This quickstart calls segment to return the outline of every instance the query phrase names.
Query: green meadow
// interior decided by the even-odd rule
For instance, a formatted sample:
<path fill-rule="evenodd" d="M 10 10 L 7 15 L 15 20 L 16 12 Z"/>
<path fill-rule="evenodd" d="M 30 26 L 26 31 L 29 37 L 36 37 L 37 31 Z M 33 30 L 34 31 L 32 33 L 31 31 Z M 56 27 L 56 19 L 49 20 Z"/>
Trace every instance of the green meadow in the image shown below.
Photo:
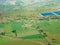
<path fill-rule="evenodd" d="M 4 35 L 9 36 L 6 39 L 3 36 L 0 36 L 1 38 L 0 38 L 0 43 L 1 45 L 5 45 L 6 44 L 7 45 L 7 44 L 9 45 L 10 44 L 10 45 L 13 45 L 13 44 L 16 45 L 16 44 L 19 44 L 19 45 L 28 45 L 28 43 L 29 43 L 30 45 L 40 45 L 41 43 L 40 42 L 42 42 L 45 43 L 45 45 L 48 43 L 46 42 L 45 37 L 43 35 L 39 33 L 39 31 L 38 30 L 43 29 L 43 31 L 47 33 L 49 39 L 51 40 L 52 43 L 53 43 L 53 45 L 57 45 L 57 44 L 60 44 L 60 23 L 59 22 L 60 22 L 60 20 L 58 21 L 58 20 L 53 20 L 51 19 L 50 21 L 46 21 L 46 20 L 24 20 L 23 19 L 18 22 L 15 19 L 14 21 L 11 21 L 10 20 L 4 23 L 0 24 L 0 28 L 7 33 Z M 11 32 L 12 30 L 16 30 L 17 33 L 17 37 L 15 35 L 14 33 Z M 13 38 L 15 39 L 15 38 L 18 38 L 17 40 L 14 41 Z M 12 37 L 12 39 L 9 38 L 9 37 Z M 56 39 L 56 40 L 52 40 L 52 39 Z M 16 44 L 14 42 L 16 42 Z M 20 39 L 22 39 L 20 40 Z M 26 41 L 26 40 L 28 40 Z M 35 41 L 37 41 L 35 42 Z M 19 43 L 19 42 L 21 42 Z M 29 42 L 27 43 L 27 42 Z M 19 39 L 19 40 L 18 39 Z M 11 43 L 11 44 L 10 43 Z"/>

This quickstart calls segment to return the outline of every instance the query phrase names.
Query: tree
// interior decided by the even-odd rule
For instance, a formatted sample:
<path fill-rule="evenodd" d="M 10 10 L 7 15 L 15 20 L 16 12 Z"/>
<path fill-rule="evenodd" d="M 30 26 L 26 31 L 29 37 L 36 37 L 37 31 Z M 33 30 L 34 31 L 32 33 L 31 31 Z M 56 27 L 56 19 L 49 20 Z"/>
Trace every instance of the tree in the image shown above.
<path fill-rule="evenodd" d="M 48 42 L 48 45 L 50 45 L 52 44 Z"/>
<path fill-rule="evenodd" d="M 16 30 L 12 30 L 12 33 L 16 33 L 15 34 L 17 38 L 17 34 Z"/>
<path fill-rule="evenodd" d="M 0 35 L 1 35 L 5 36 L 5 32 L 1 32 Z"/>
<path fill-rule="evenodd" d="M 43 33 L 44 37 L 47 37 L 47 34 L 45 33 Z"/>
<path fill-rule="evenodd" d="M 41 33 L 44 31 L 42 29 L 37 31 L 39 31 Z"/>
<path fill-rule="evenodd" d="M 39 29 L 40 35 L 41 33 L 44 37 L 44 40 L 45 38 L 48 43 L 48 45 L 51 45 L 50 41 L 47 36 L 46 32 L 43 32 L 42 28 L 40 31 Z"/>

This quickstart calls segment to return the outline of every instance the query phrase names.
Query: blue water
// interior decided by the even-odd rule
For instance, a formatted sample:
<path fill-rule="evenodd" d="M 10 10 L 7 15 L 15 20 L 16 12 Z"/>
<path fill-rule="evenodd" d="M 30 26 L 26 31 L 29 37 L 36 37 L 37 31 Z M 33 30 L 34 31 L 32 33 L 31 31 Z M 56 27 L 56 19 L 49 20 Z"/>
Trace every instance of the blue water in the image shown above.
<path fill-rule="evenodd" d="M 55 15 L 51 12 L 46 12 L 48 13 L 43 13 L 40 15 L 45 16 Z"/>
<path fill-rule="evenodd" d="M 57 12 L 53 12 L 56 13 L 58 15 L 60 15 L 60 11 L 55 11 Z"/>

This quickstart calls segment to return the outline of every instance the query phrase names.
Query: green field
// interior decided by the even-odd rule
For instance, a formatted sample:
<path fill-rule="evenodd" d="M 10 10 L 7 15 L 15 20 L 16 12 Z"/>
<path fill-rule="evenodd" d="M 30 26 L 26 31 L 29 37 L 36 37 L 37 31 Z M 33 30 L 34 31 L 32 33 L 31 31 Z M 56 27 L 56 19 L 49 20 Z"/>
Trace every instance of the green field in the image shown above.
<path fill-rule="evenodd" d="M 60 23 L 59 23 L 60 21 L 57 20 L 44 21 L 44 20 L 41 21 L 41 20 L 33 20 L 31 21 L 31 20 L 20 20 L 20 22 L 16 22 L 16 21 L 8 21 L 5 23 L 0 24 L 0 28 L 6 32 L 6 36 L 13 37 L 13 38 L 16 38 L 15 34 L 10 31 L 15 30 L 17 31 L 17 36 L 19 39 L 22 39 L 22 40 L 19 40 L 17 39 L 17 41 L 14 41 L 13 39 L 10 39 L 11 38 L 5 39 L 5 38 L 2 38 L 0 39 L 0 43 L 1 45 L 7 45 L 8 44 L 9 45 L 10 44 L 10 45 L 16 45 L 16 44 L 19 44 L 19 45 L 21 44 L 21 45 L 28 45 L 29 43 L 30 45 L 40 45 L 41 43 L 40 42 L 42 42 L 45 43 L 45 45 L 46 45 L 47 42 L 46 42 L 46 40 L 44 39 L 44 36 L 39 33 L 38 30 L 43 29 L 43 31 L 47 33 L 48 37 L 51 41 L 53 43 L 53 45 L 57 45 L 57 44 L 60 44 Z M 53 38 L 57 40 L 52 40 Z M 16 42 L 16 44 L 14 42 Z M 26 25 L 26 27 L 25 26 Z M 27 25 L 29 25 L 27 26 Z M 19 42 L 21 42 L 19 43 Z M 5 43 L 3 44 L 3 43 Z M 27 39 L 28 39 L 28 40 Z M 26 41 L 27 40 L 27 41 Z M 35 42 L 36 41 L 36 42 Z M 12 42 L 13 42 L 13 43 Z M 27 42 L 28 42 L 28 43 Z"/>

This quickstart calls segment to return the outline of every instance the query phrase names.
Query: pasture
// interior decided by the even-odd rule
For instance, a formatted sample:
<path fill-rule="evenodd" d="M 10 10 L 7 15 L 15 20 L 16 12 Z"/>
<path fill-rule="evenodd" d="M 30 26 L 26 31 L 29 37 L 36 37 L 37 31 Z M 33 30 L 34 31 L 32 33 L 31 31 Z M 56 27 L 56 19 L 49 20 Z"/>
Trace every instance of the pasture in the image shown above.
<path fill-rule="evenodd" d="M 2 37 L 4 38 L 0 38 L 0 45 L 8 45 L 6 44 L 10 45 L 8 44 L 13 45 L 18 45 L 16 44 L 21 45 L 43 45 L 43 44 L 47 45 L 47 42 L 44 36 L 41 34 L 40 33 L 38 30 L 43 29 L 44 33 L 45 31 L 48 37 L 50 41 L 51 39 L 51 41 L 53 45 L 57 45 L 60 44 L 60 22 L 59 24 L 60 20 L 59 21 L 57 20 L 52 20 L 48 21 L 44 20 L 22 20 L 24 19 L 18 21 L 20 22 L 15 21 L 17 20 L 12 21 L 8 20 L 7 22 L 0 24 L 0 29 L 4 31 L 5 31 L 6 34 L 4 35 L 9 37 L 6 37 L 9 39 L 6 39 L 1 35 L 0 37 Z M 13 30 L 16 30 L 17 34 L 17 38 L 15 34 L 15 33 L 10 32 Z M 10 38 L 11 37 L 13 38 Z M 18 39 L 15 39 L 16 38 Z M 16 43 L 15 44 L 15 42 L 16 42 Z"/>

